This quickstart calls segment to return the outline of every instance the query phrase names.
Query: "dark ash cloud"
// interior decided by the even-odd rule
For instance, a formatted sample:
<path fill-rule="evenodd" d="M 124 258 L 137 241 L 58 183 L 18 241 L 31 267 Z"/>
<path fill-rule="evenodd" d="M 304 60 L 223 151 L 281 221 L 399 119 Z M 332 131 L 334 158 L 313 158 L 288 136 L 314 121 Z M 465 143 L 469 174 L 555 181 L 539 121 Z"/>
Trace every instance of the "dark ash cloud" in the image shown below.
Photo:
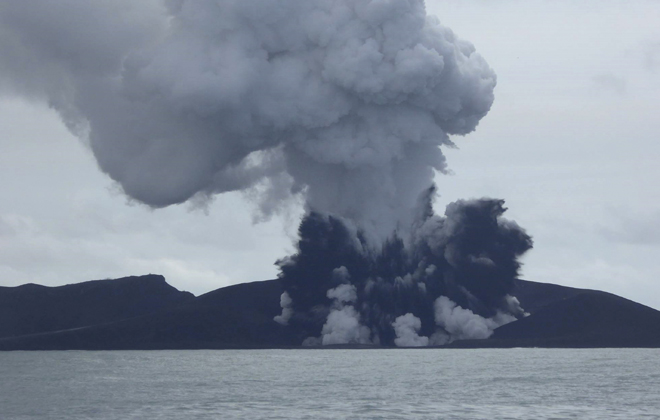
<path fill-rule="evenodd" d="M 533 246 L 531 239 L 517 224 L 502 217 L 505 210 L 502 200 L 485 199 L 455 202 L 449 205 L 443 217 L 432 214 L 430 203 L 432 189 L 420 202 L 423 208 L 409 238 L 391 237 L 378 252 L 371 248 L 361 231 L 352 229 L 336 217 L 311 213 L 301 223 L 298 250 L 296 254 L 279 262 L 281 279 L 286 291 L 283 297 L 283 313 L 279 320 L 295 329 L 308 344 L 366 343 L 413 346 L 432 344 L 443 344 L 456 339 L 488 337 L 494 328 L 524 315 L 516 299 L 510 295 L 520 267 L 518 258 Z"/>

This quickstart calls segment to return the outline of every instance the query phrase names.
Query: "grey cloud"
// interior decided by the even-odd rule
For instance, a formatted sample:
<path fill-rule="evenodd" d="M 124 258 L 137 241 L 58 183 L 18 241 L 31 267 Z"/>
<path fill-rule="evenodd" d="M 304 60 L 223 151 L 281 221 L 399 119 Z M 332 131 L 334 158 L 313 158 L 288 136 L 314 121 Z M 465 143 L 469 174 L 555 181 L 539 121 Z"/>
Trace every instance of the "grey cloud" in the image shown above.
<path fill-rule="evenodd" d="M 605 73 L 597 75 L 592 78 L 593 83 L 600 89 L 613 92 L 617 94 L 622 95 L 626 92 L 627 83 L 625 79 L 610 73 Z"/>
<path fill-rule="evenodd" d="M 411 221 L 408 210 L 420 192 L 432 184 L 434 170 L 445 171 L 445 160 L 438 146 L 450 144 L 448 134 L 468 134 L 491 107 L 496 76 L 470 44 L 461 40 L 425 12 L 424 1 L 399 0 L 383 2 L 341 0 L 334 2 L 299 0 L 284 3 L 263 0 L 235 1 L 85 1 L 31 2 L 7 0 L 0 4 L 0 53 L 5 58 L 0 65 L 0 84 L 2 91 L 42 98 L 52 105 L 75 134 L 86 136 L 101 169 L 121 185 L 127 195 L 156 208 L 229 191 L 246 190 L 256 194 L 266 212 L 275 211 L 277 202 L 300 191 L 311 208 L 349 218 L 382 240 L 399 224 Z"/>
<path fill-rule="evenodd" d="M 650 42 L 645 45 L 644 50 L 644 67 L 649 71 L 653 73 L 657 72 L 660 68 L 660 42 Z"/>
<path fill-rule="evenodd" d="M 643 214 L 631 214 L 628 212 L 616 212 L 614 221 L 609 226 L 598 228 L 599 233 L 607 239 L 620 243 L 635 245 L 650 245 L 655 246 L 660 245 L 660 211 Z"/>

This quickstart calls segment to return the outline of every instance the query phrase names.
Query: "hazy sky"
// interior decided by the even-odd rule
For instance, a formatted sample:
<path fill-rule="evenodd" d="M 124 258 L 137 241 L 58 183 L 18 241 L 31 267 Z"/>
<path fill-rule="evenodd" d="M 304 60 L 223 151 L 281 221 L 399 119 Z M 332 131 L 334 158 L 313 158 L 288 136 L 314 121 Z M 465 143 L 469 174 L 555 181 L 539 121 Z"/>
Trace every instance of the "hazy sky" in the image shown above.
<path fill-rule="evenodd" d="M 523 278 L 612 292 L 660 309 L 660 194 L 657 187 L 660 177 L 656 162 L 660 154 L 660 24 L 660 2 L 570 1 L 460 1 L 427 1 L 427 9 L 462 38 L 472 42 L 498 75 L 494 106 L 474 133 L 454 139 L 459 149 L 445 151 L 452 176 L 437 175 L 440 196 L 436 206 L 440 213 L 446 204 L 459 198 L 493 197 L 507 200 L 507 217 L 515 220 L 534 237 L 536 247 L 524 257 Z M 11 286 L 31 282 L 50 285 L 149 273 L 162 273 L 174 287 L 198 294 L 230 284 L 272 278 L 277 274 L 273 261 L 292 252 L 300 211 L 298 207 L 269 221 L 253 224 L 254 206 L 238 192 L 219 196 L 203 211 L 186 204 L 155 210 L 128 201 L 99 169 L 90 151 L 62 125 L 56 113 L 43 104 L 8 96 L 0 97 L 0 285 Z"/>

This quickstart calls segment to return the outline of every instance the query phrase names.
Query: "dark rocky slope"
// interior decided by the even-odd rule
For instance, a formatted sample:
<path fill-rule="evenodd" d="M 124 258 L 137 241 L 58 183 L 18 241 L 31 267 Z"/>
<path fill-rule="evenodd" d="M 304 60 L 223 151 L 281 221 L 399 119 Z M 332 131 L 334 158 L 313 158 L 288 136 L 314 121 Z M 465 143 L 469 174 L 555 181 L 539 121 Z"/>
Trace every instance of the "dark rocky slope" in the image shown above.
<path fill-rule="evenodd" d="M 288 330 L 273 321 L 273 317 L 280 312 L 279 298 L 282 291 L 279 282 L 274 280 L 236 285 L 216 290 L 185 302 L 168 310 L 112 323 L 64 331 L 31 335 L 10 339 L 0 339 L 0 350 L 23 349 L 29 350 L 52 349 L 187 349 L 210 348 L 260 348 L 293 346 L 297 342 Z"/>
<path fill-rule="evenodd" d="M 660 347 L 660 311 L 612 294 L 600 291 L 570 288 L 547 284 L 519 281 L 516 292 L 523 307 L 531 312 L 530 316 L 496 329 L 492 337 L 487 340 L 469 340 L 453 343 L 451 347 L 572 347 L 576 348 L 599 347 Z"/>
<path fill-rule="evenodd" d="M 512 293 L 519 301 L 524 309 L 529 313 L 533 314 L 543 307 L 588 291 L 589 290 L 569 287 L 546 283 L 542 283 L 518 279 L 514 281 L 514 289 Z"/>
<path fill-rule="evenodd" d="M 194 299 L 194 295 L 187 292 L 181 292 L 167 283 L 162 275 L 146 275 L 129 277 L 112 280 L 98 280 L 56 287 L 49 287 L 33 284 L 28 284 L 16 287 L 0 287 L 0 338 L 70 329 L 119 321 L 165 310 Z"/>

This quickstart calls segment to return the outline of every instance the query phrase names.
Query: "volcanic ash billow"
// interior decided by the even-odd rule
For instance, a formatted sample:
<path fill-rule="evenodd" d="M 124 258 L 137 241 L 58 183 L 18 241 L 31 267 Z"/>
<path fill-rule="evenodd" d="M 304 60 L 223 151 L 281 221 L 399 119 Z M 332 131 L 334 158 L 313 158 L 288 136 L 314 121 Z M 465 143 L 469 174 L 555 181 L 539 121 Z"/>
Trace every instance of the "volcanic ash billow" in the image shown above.
<path fill-rule="evenodd" d="M 446 171 L 445 158 L 439 146 L 453 146 L 449 136 L 471 133 L 492 106 L 496 75 L 471 44 L 460 39 L 434 16 L 427 16 L 424 0 L 176 0 L 121 0 L 32 2 L 8 0 L 0 2 L 0 94 L 6 90 L 46 102 L 60 114 L 64 122 L 89 145 L 100 167 L 132 199 L 156 208 L 191 201 L 198 203 L 226 192 L 243 191 L 255 199 L 266 216 L 277 210 L 292 197 L 301 197 L 309 209 L 338 216 L 361 228 L 371 242 L 383 242 L 395 230 L 412 225 L 412 210 L 419 194 L 433 184 L 434 173 Z"/>
<path fill-rule="evenodd" d="M 275 320 L 296 330 L 300 334 L 303 345 L 366 344 L 408 346 L 442 345 L 458 339 L 479 339 L 489 337 L 495 328 L 523 316 L 524 312 L 516 298 L 510 295 L 520 266 L 517 258 L 532 247 L 532 240 L 517 224 L 502 217 L 505 210 L 502 200 L 486 199 L 454 202 L 448 206 L 444 217 L 433 214 L 430 201 L 433 189 L 423 196 L 422 208 L 408 238 L 394 235 L 376 250 L 368 243 L 360 230 L 352 229 L 339 218 L 316 213 L 308 214 L 300 225 L 298 253 L 278 262 L 285 291 L 281 300 L 283 311 Z"/>

